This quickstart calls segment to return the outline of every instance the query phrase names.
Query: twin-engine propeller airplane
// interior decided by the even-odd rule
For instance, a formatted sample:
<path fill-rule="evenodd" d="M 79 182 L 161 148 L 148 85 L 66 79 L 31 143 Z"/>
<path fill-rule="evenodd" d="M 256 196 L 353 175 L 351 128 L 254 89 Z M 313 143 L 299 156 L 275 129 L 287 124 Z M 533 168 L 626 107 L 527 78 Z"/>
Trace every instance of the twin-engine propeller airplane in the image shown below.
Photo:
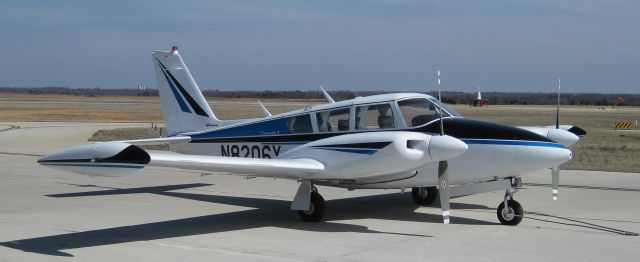
<path fill-rule="evenodd" d="M 521 176 L 533 170 L 553 168 L 554 199 L 557 195 L 559 165 L 571 159 L 572 153 L 567 148 L 580 139 L 573 132 L 579 129 L 570 126 L 544 127 L 515 127 L 463 118 L 460 114 L 431 96 L 418 93 L 400 93 L 369 96 L 336 102 L 323 90 L 329 103 L 280 114 L 272 115 L 263 107 L 266 117 L 257 119 L 221 120 L 215 116 L 175 47 L 170 51 L 152 51 L 168 138 L 90 143 L 52 153 L 38 160 L 39 164 L 87 175 L 108 176 L 124 174 L 150 166 L 169 167 L 194 170 L 297 180 L 301 182 L 291 206 L 306 221 L 320 221 L 325 213 L 325 202 L 315 185 L 338 187 L 350 189 L 402 189 L 411 188 L 414 201 L 420 205 L 431 205 L 439 194 L 444 223 L 449 223 L 449 197 L 501 190 L 506 192 L 497 210 L 498 219 L 504 225 L 516 225 L 523 219 L 523 208 L 512 196 L 521 184 Z M 145 151 L 137 145 L 168 144 L 173 152 Z"/>

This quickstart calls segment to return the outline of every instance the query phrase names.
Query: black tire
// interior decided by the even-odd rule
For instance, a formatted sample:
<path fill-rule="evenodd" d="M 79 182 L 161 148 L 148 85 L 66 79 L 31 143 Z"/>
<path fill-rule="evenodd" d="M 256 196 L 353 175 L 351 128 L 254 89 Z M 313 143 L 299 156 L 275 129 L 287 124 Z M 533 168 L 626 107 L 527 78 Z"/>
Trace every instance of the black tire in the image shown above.
<path fill-rule="evenodd" d="M 317 222 L 321 221 L 324 216 L 325 212 L 325 201 L 321 195 L 316 191 L 312 191 L 310 198 L 310 211 L 301 211 L 303 210 L 298 211 L 299 216 L 303 221 L 310 222 Z"/>
<path fill-rule="evenodd" d="M 497 216 L 501 224 L 504 225 L 514 226 L 519 224 L 523 218 L 523 209 L 521 205 L 517 201 L 513 200 L 508 200 L 508 207 L 512 213 L 508 215 L 504 202 L 501 202 L 497 209 Z"/>
<path fill-rule="evenodd" d="M 438 195 L 438 191 L 436 187 L 420 187 L 418 188 L 412 188 L 412 198 L 416 204 L 424 206 L 428 206 L 432 204 L 436 199 Z"/>

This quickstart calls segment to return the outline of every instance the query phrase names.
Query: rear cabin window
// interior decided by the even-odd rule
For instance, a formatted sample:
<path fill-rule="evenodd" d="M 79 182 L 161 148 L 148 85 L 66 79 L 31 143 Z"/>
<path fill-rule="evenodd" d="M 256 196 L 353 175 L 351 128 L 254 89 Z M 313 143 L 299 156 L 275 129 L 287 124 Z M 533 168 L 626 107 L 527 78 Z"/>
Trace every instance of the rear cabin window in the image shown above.
<path fill-rule="evenodd" d="M 308 115 L 302 115 L 288 118 L 288 127 L 291 133 L 311 133 L 313 132 L 310 115 L 306 114 Z"/>
<path fill-rule="evenodd" d="M 356 107 L 356 116 L 355 121 L 356 129 L 360 130 L 363 129 L 380 129 L 395 128 L 395 122 L 393 117 L 393 113 L 390 104 L 378 104 L 376 105 L 372 105 L 360 106 Z"/>
<path fill-rule="evenodd" d="M 349 125 L 350 109 L 346 108 L 342 109 L 320 112 L 316 113 L 317 125 L 320 132 L 324 132 L 349 131 Z"/>
<path fill-rule="evenodd" d="M 439 118 L 439 111 L 440 109 L 437 105 L 425 98 L 417 98 L 413 99 L 402 100 L 397 102 L 401 112 L 404 120 L 407 127 L 411 127 L 420 126 L 428 123 Z M 450 116 L 445 110 L 443 113 L 443 117 Z"/>

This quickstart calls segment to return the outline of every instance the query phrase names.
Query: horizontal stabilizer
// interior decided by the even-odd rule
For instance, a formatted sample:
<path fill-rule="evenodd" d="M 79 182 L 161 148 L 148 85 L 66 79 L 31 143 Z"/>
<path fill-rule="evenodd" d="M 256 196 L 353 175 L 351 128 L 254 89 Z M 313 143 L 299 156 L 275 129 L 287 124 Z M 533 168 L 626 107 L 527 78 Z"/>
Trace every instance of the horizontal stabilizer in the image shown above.
<path fill-rule="evenodd" d="M 143 139 L 131 140 L 115 141 L 113 142 L 118 142 L 130 144 L 135 145 L 155 145 L 170 144 L 183 143 L 187 143 L 191 141 L 191 137 L 187 136 L 177 136 L 173 137 L 159 138 Z"/>

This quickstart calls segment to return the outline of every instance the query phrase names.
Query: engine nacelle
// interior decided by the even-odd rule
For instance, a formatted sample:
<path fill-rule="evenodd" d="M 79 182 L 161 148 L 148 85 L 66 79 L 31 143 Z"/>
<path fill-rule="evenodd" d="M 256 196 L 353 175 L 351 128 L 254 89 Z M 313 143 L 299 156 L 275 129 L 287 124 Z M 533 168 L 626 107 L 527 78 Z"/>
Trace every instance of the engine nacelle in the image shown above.
<path fill-rule="evenodd" d="M 464 153 L 468 148 L 466 144 L 460 140 L 449 136 L 432 136 L 416 132 L 391 131 L 387 132 L 371 132 L 341 135 L 312 142 L 300 146 L 284 153 L 278 159 L 292 159 L 309 158 L 320 162 L 326 167 L 322 178 L 331 179 L 351 179 L 391 174 L 412 172 L 426 165 L 431 162 L 450 159 Z"/>
<path fill-rule="evenodd" d="M 518 128 L 520 128 L 536 133 L 545 137 L 566 147 L 569 147 L 576 143 L 581 138 L 579 137 L 587 133 L 578 127 L 572 127 L 571 131 L 563 129 L 556 129 L 555 126 L 551 127 L 552 126 L 546 127 L 532 127 L 522 126 Z"/>
<path fill-rule="evenodd" d="M 54 152 L 39 159 L 37 163 L 50 167 L 84 175 L 97 176 L 116 176 L 130 174 L 141 169 L 150 162 L 150 157 L 148 153 L 142 149 L 134 145 L 118 142 L 98 142 L 78 146 Z"/>

